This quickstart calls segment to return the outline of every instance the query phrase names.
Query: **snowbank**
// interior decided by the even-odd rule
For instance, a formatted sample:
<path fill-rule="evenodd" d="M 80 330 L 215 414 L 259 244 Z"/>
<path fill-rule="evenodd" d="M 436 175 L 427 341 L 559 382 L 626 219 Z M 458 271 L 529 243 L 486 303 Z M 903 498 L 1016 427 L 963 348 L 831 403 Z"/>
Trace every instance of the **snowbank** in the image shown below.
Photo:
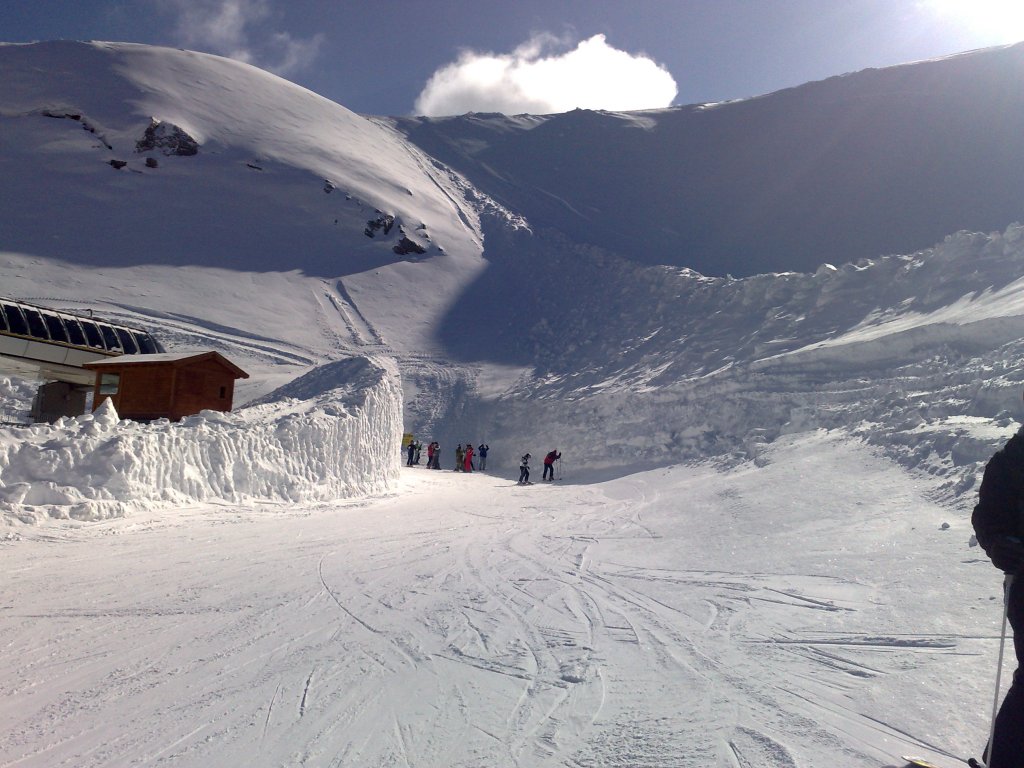
<path fill-rule="evenodd" d="M 206 411 L 177 423 L 162 420 L 148 424 L 120 420 L 108 399 L 92 414 L 47 425 L 0 428 L 0 512 L 7 521 L 37 522 L 47 517 L 92 520 L 121 516 L 137 508 L 218 500 L 235 503 L 264 500 L 294 502 L 323 501 L 385 493 L 394 489 L 399 475 L 402 426 L 401 386 L 394 363 L 357 357 L 323 366 L 279 391 L 279 398 L 232 413 Z M 301 392 L 305 399 L 290 397 L 288 392 Z"/>

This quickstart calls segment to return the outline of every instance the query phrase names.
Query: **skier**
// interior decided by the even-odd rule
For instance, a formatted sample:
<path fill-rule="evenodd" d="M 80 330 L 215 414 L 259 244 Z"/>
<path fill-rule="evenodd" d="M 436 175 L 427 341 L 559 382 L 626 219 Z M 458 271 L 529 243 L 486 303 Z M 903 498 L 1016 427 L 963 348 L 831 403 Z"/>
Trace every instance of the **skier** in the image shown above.
<path fill-rule="evenodd" d="M 427 455 L 428 459 L 427 466 L 428 469 L 432 469 L 434 464 L 435 442 L 432 441 L 428 444 L 427 449 Z"/>
<path fill-rule="evenodd" d="M 521 459 L 519 484 L 531 484 L 529 480 L 529 459 L 531 458 L 531 454 L 527 453 Z"/>
<path fill-rule="evenodd" d="M 407 459 L 407 466 L 412 466 L 414 461 L 415 453 L 415 440 L 411 439 L 407 447 L 408 458 Z"/>
<path fill-rule="evenodd" d="M 556 449 L 549 452 L 545 457 L 543 462 L 544 466 L 542 480 L 554 480 L 554 471 L 553 466 L 555 461 L 561 459 L 561 454 Z"/>
<path fill-rule="evenodd" d="M 422 441 L 415 441 L 415 448 L 413 462 L 414 465 L 419 465 L 420 463 L 422 447 Z"/>
<path fill-rule="evenodd" d="M 440 470 L 440 459 L 441 451 L 439 443 L 435 441 L 434 444 L 433 469 Z"/>
<path fill-rule="evenodd" d="M 453 471 L 462 471 L 464 462 L 464 457 L 465 453 L 462 444 L 460 443 L 455 450 L 456 457 L 456 461 L 455 466 Z"/>
<path fill-rule="evenodd" d="M 1024 764 L 1024 583 L 1019 583 L 1024 577 L 1024 450 L 1024 428 L 1022 428 L 987 462 L 979 492 L 979 500 L 973 511 L 972 522 L 978 540 L 993 564 L 1007 575 L 1005 600 L 1008 620 L 1013 631 L 1013 637 L 1018 666 L 1011 685 L 995 718 L 992 738 L 985 755 L 988 768 L 1021 768 Z"/>
<path fill-rule="evenodd" d="M 481 472 L 486 470 L 486 463 L 487 455 L 489 450 L 489 446 L 485 443 L 481 443 L 478 449 L 477 453 L 479 457 L 480 467 Z"/>
<path fill-rule="evenodd" d="M 468 443 L 465 449 L 464 460 L 464 471 L 468 473 L 473 471 L 473 465 L 472 458 L 474 454 L 474 450 L 472 444 Z"/>

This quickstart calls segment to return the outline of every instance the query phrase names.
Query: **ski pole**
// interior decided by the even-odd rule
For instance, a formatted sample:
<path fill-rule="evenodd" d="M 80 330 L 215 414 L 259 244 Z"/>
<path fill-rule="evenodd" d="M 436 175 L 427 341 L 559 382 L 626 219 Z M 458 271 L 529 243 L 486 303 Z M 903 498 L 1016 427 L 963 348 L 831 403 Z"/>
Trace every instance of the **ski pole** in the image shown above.
<path fill-rule="evenodd" d="M 995 729 L 996 719 L 998 712 L 1000 701 L 1001 673 L 1003 665 L 1009 604 L 1010 594 L 1015 575 L 1007 573 L 1004 579 L 1004 609 L 998 658 L 995 689 L 992 716 L 988 744 L 984 753 L 984 765 L 990 765 Z"/>

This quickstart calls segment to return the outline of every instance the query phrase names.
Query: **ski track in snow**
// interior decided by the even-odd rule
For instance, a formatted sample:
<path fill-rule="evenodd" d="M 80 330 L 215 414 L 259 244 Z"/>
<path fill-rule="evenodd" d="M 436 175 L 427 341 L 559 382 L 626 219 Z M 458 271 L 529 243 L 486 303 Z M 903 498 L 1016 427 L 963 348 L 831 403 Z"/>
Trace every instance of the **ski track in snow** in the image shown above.
<path fill-rule="evenodd" d="M 979 669 L 995 638 L 920 624 L 921 634 L 907 633 L 906 609 L 942 568 L 883 561 L 864 539 L 850 538 L 850 551 L 827 562 L 788 554 L 789 570 L 776 570 L 772 549 L 805 545 L 805 528 L 829 522 L 797 514 L 768 548 L 758 544 L 758 526 L 784 468 L 753 475 L 705 467 L 629 477 L 604 485 L 512 487 L 500 477 L 405 469 L 403 494 L 384 500 L 279 512 L 210 506 L 27 533 L 3 545 L 7 584 L 0 602 L 0 640 L 3 644 L 0 766 L 214 765 L 621 766 L 800 767 L 823 763 L 874 767 L 900 751 L 942 753 L 953 746 L 925 729 L 942 726 L 958 700 L 938 701 L 928 717 L 887 704 L 887 698 L 916 685 L 927 695 L 941 668 Z M 772 467 L 814 464 L 841 497 L 856 485 L 879 499 L 908 483 L 902 472 L 844 443 L 804 439 L 774 450 Z M 748 530 L 745 539 L 729 539 L 726 519 Z"/>

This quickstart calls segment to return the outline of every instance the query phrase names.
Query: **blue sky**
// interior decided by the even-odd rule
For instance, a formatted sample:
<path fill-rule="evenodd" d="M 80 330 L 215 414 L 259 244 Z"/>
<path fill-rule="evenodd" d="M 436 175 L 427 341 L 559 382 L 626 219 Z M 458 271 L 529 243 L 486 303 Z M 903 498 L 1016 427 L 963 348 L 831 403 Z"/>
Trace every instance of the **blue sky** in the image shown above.
<path fill-rule="evenodd" d="M 467 111 L 544 112 L 575 108 L 635 109 L 741 98 L 869 67 L 880 67 L 1024 39 L 1024 3 L 1013 0 L 229 0 L 0 0 L 0 38 L 8 42 L 59 39 L 115 40 L 185 47 L 239 58 L 282 75 L 360 113 L 399 115 L 420 112 L 455 114 Z"/>

